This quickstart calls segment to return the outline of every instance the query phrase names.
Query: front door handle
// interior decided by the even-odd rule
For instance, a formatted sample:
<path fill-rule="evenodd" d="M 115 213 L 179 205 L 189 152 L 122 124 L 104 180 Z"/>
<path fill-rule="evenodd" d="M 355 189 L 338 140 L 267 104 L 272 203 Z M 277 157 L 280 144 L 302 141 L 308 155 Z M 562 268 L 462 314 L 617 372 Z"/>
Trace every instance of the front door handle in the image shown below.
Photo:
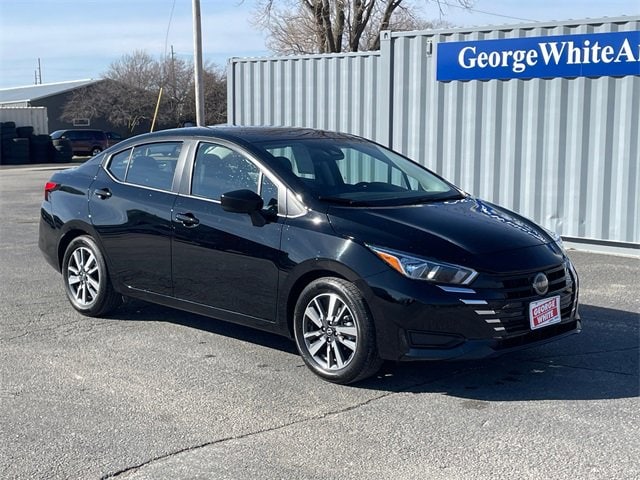
<path fill-rule="evenodd" d="M 94 190 L 94 195 L 102 199 L 106 199 L 111 197 L 112 195 L 111 191 L 107 188 L 102 188 L 104 189 L 98 189 Z"/>
<path fill-rule="evenodd" d="M 191 228 L 196 226 L 200 223 L 198 219 L 191 213 L 177 213 L 175 216 L 176 221 L 180 222 L 186 227 Z"/>

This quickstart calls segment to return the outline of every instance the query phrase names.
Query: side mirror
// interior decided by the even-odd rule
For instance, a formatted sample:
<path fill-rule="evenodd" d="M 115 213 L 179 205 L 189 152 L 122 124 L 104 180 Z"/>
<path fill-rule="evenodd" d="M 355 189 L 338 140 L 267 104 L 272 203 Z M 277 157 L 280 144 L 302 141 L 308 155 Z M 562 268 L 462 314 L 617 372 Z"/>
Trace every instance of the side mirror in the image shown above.
<path fill-rule="evenodd" d="M 251 190 L 244 189 L 225 193 L 221 195 L 221 205 L 224 211 L 235 213 L 242 213 L 249 214 L 254 226 L 264 226 L 267 222 L 261 213 L 264 203 L 261 197 Z"/>

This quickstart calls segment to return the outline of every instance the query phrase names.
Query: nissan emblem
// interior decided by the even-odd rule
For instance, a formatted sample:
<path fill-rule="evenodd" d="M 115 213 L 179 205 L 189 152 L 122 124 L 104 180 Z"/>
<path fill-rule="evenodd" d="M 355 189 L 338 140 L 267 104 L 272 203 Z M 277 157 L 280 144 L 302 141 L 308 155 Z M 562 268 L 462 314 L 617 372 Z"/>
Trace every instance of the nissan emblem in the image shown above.
<path fill-rule="evenodd" d="M 533 287 L 535 291 L 538 295 L 545 295 L 548 291 L 549 281 L 544 273 L 538 273 L 534 278 L 533 283 Z"/>

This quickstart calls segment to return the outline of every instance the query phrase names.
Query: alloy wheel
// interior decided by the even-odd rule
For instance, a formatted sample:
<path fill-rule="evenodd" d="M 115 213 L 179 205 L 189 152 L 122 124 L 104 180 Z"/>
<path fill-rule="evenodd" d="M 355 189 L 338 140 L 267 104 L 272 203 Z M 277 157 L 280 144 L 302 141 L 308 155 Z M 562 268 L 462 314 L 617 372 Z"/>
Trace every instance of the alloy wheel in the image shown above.
<path fill-rule="evenodd" d="M 92 251 L 84 246 L 81 246 L 76 249 L 72 253 L 67 266 L 67 281 L 70 292 L 79 306 L 86 307 L 92 304 L 96 299 L 100 290 L 100 272 L 98 263 L 96 258 Z"/>
<path fill-rule="evenodd" d="M 339 370 L 348 366 L 356 354 L 358 343 L 358 335 L 357 320 L 345 302 L 335 292 L 318 294 L 309 302 L 304 312 L 302 327 L 305 346 L 309 354 L 317 365 L 326 371 Z"/>

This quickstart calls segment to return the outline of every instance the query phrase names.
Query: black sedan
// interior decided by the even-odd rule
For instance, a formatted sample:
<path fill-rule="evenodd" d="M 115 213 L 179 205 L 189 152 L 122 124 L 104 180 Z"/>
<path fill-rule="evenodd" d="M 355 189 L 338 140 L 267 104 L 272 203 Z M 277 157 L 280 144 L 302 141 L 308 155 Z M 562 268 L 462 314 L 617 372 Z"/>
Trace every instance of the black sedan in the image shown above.
<path fill-rule="evenodd" d="M 119 306 L 125 295 L 292 337 L 309 369 L 331 382 L 352 383 L 376 373 L 383 360 L 441 360 L 483 358 L 580 332 L 578 309 L 578 278 L 559 237 L 517 214 L 471 196 L 425 168 L 377 144 L 355 136 L 307 129 L 214 127 L 162 131 L 125 140 L 78 167 L 55 173 L 46 185 L 41 210 L 39 245 L 49 263 L 62 273 L 67 295 L 74 308 L 87 316 L 104 316 Z"/>

